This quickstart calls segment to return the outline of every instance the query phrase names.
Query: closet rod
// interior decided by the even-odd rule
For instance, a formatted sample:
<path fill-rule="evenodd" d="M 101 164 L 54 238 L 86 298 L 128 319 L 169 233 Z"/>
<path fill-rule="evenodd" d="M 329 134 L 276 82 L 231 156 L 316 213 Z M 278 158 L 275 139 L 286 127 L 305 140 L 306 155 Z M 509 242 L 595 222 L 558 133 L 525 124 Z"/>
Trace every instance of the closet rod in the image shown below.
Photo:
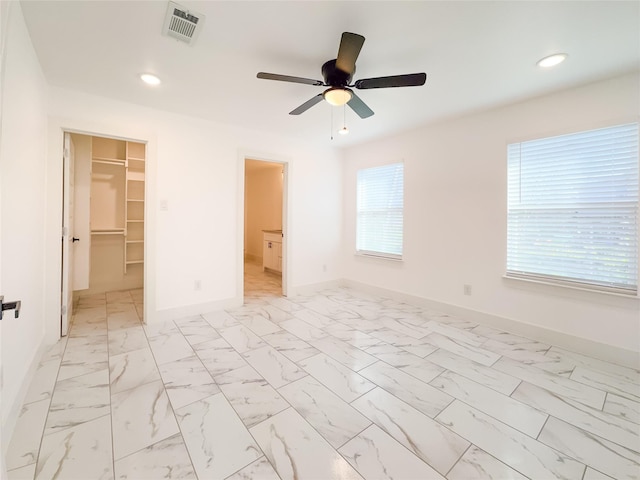
<path fill-rule="evenodd" d="M 92 162 L 95 163 L 106 164 L 123 166 L 125 165 L 125 161 L 111 160 L 93 159 Z"/>
<path fill-rule="evenodd" d="M 115 229 L 111 230 L 92 230 L 91 233 L 93 235 L 124 235 L 124 229 Z"/>

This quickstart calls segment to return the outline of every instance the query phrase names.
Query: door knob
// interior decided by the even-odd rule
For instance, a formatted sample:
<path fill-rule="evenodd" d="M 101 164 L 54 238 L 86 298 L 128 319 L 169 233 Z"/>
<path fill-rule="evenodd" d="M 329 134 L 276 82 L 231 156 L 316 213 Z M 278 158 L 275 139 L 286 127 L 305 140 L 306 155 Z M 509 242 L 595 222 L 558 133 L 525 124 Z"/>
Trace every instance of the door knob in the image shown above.
<path fill-rule="evenodd" d="M 80 239 L 75 237 L 72 237 L 72 243 L 74 243 L 78 241 L 80 241 Z"/>

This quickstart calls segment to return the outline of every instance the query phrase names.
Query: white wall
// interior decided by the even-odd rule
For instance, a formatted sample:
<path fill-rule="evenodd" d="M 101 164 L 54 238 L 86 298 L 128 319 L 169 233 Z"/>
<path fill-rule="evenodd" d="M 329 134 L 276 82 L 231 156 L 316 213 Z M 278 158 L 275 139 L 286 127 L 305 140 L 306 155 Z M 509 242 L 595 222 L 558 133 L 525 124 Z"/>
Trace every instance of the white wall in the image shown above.
<path fill-rule="evenodd" d="M 43 252 L 45 207 L 47 203 L 45 195 L 46 121 L 46 85 L 25 25 L 20 5 L 16 2 L 3 2 L 3 15 L 8 13 L 6 43 L 3 47 L 4 54 L 2 92 L 2 125 L 0 149 L 1 195 L 1 286 L 6 301 L 22 300 L 22 308 L 19 319 L 13 319 L 13 312 L 6 312 L 2 322 L 1 342 L 2 346 L 2 439 L 4 448 L 10 435 L 28 383 L 30 369 L 37 358 L 44 334 L 44 263 Z M 60 217 L 58 217 L 58 245 L 60 245 Z"/>
<path fill-rule="evenodd" d="M 58 302 L 59 274 L 57 219 L 60 215 L 59 203 L 62 166 L 60 160 L 62 129 L 147 141 L 147 204 L 145 247 L 147 273 L 145 287 L 147 320 L 183 315 L 241 300 L 243 239 L 242 230 L 238 228 L 244 212 L 243 201 L 244 157 L 288 161 L 289 235 L 289 284 L 292 288 L 339 279 L 342 274 L 338 270 L 341 240 L 341 167 L 337 155 L 328 148 L 303 144 L 296 140 L 229 126 L 57 88 L 50 88 L 50 108 L 47 197 L 52 200 L 47 211 L 47 307 L 55 311 Z M 194 290 L 194 280 L 201 280 L 201 291 Z M 160 202 L 166 202 L 167 210 L 160 210 Z M 55 327 L 48 332 L 55 335 Z"/>
<path fill-rule="evenodd" d="M 446 304 L 465 308 L 606 344 L 635 352 L 639 351 L 640 313 L 639 300 L 504 280 L 506 251 L 506 144 L 511 141 L 590 128 L 638 119 L 640 100 L 638 74 L 621 77 L 490 111 L 431 125 L 395 136 L 348 149 L 344 156 L 345 241 L 344 262 L 346 279 Z M 405 238 L 403 263 L 355 257 L 355 197 L 356 171 L 361 168 L 404 160 L 405 164 Z M 472 284 L 472 296 L 463 296 L 463 284 Z"/>
<path fill-rule="evenodd" d="M 268 164 L 273 166 L 260 168 L 246 169 L 245 180 L 245 254 L 249 257 L 262 261 L 263 253 L 263 230 L 269 229 L 274 230 L 282 229 L 282 212 L 283 166 L 278 164 Z"/>

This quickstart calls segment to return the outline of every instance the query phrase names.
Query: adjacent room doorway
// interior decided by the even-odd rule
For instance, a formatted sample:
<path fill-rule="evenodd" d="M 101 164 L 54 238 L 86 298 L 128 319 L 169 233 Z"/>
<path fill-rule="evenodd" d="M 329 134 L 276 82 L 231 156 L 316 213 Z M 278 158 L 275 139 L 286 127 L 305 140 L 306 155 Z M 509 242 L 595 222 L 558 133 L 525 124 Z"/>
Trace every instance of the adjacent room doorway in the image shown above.
<path fill-rule="evenodd" d="M 262 296 L 266 295 L 281 296 L 286 295 L 287 236 L 286 221 L 287 204 L 286 199 L 287 163 L 245 158 L 244 165 L 244 247 L 243 255 L 244 296 Z"/>

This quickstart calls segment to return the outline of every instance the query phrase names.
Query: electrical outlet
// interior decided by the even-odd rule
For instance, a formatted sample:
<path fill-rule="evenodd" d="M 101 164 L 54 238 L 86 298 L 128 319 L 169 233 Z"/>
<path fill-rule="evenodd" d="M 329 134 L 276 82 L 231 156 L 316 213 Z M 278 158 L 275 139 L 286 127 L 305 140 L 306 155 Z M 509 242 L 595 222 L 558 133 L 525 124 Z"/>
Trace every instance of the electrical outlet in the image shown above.
<path fill-rule="evenodd" d="M 463 289 L 464 295 L 470 296 L 471 294 L 472 296 L 472 286 L 468 284 L 464 284 Z"/>
<path fill-rule="evenodd" d="M 194 285 L 194 290 L 198 291 L 201 290 L 201 280 L 195 280 Z"/>
<path fill-rule="evenodd" d="M 325 272 L 326 274 L 327 270 L 327 265 L 325 264 L 323 264 L 323 272 Z"/>

